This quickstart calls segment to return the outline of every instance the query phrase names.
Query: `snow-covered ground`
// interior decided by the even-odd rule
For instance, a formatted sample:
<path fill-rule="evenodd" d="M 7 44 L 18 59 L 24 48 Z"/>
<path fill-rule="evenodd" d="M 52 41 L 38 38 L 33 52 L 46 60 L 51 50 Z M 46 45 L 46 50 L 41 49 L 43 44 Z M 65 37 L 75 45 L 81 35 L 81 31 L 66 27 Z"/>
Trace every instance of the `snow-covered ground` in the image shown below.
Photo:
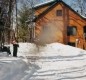
<path fill-rule="evenodd" d="M 86 51 L 81 49 L 58 43 L 47 44 L 46 46 L 36 46 L 35 44 L 27 43 L 20 43 L 19 46 L 18 52 L 18 56 L 19 57 L 15 58 L 11 56 L 10 57 L 6 55 L 2 55 L 0 58 L 0 80 L 16 80 L 14 79 L 19 80 L 86 80 Z M 11 46 L 11 52 L 12 50 L 12 44 Z"/>

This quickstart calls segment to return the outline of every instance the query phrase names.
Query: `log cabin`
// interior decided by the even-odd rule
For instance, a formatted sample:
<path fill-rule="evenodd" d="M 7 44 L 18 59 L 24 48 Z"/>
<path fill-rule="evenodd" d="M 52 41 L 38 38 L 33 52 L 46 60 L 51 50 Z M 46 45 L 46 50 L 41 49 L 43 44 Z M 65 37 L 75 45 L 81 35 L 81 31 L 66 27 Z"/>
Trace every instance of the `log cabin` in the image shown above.
<path fill-rule="evenodd" d="M 36 8 L 34 8 L 35 10 L 35 14 L 36 18 L 34 19 L 35 25 L 35 42 L 40 44 L 44 44 L 49 43 L 57 42 L 72 46 L 84 49 L 86 49 L 86 18 L 82 16 L 77 12 L 71 8 L 71 7 L 61 0 L 55 0 L 50 2 L 34 7 Z"/>

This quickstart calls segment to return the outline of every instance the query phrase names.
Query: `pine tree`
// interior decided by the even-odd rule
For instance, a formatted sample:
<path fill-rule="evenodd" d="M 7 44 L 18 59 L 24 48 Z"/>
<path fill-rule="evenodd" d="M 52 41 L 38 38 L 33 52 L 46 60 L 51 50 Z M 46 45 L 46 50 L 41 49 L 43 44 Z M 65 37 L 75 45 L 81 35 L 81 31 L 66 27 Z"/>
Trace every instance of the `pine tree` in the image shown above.
<path fill-rule="evenodd" d="M 23 41 L 24 42 L 28 41 L 29 35 L 28 25 L 26 24 L 26 20 L 27 22 L 29 15 L 30 17 L 31 11 L 28 6 L 24 4 L 20 10 L 19 11 L 18 24 L 18 28 L 19 26 L 18 31 L 19 29 L 18 35 L 19 41 Z"/>

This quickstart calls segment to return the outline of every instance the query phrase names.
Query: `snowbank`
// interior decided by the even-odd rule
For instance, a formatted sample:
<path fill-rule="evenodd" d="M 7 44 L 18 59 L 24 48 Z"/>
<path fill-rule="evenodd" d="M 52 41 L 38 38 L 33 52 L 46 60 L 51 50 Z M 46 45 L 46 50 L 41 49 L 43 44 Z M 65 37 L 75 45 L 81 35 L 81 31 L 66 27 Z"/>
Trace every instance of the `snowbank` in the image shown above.
<path fill-rule="evenodd" d="M 59 43 L 51 43 L 53 44 L 49 44 L 45 46 L 41 53 L 42 53 L 43 56 L 52 56 L 56 55 L 63 56 L 70 56 L 81 55 L 81 53 L 86 54 L 86 51 L 81 49 L 70 46 L 61 44 Z"/>
<path fill-rule="evenodd" d="M 35 44 L 27 43 L 19 43 L 18 56 L 17 58 L 11 57 L 12 56 L 8 57 L 0 57 L 0 80 L 86 80 L 86 51 L 78 48 L 72 47 L 67 45 L 59 44 L 61 43 L 56 43 L 48 44 L 44 46 L 36 46 Z M 11 46 L 11 53 L 12 51 L 12 44 Z M 26 57 L 28 59 L 25 59 Z M 24 56 L 25 58 L 23 58 Z"/>
<path fill-rule="evenodd" d="M 16 80 L 14 79 L 18 80 L 24 76 L 25 72 L 24 71 L 29 69 L 29 65 L 30 67 L 29 62 L 27 65 L 27 61 L 24 60 L 19 58 L 9 57 L 0 57 L 0 80 Z"/>
<path fill-rule="evenodd" d="M 44 46 L 36 46 L 35 44 L 27 43 L 19 43 L 18 56 L 24 56 L 22 57 L 29 56 L 58 56 L 56 55 L 61 56 L 72 56 L 81 55 L 83 54 L 81 53 L 86 54 L 86 51 L 78 48 L 72 47 L 67 45 L 59 44 L 61 43 L 56 43 L 48 44 Z M 12 49 L 11 50 L 12 52 Z"/>
<path fill-rule="evenodd" d="M 22 57 L 28 56 L 28 55 L 36 52 L 36 48 L 37 49 L 35 44 L 27 43 L 19 43 L 18 54 L 18 56 L 24 56 Z M 13 46 L 11 44 L 10 47 L 11 53 L 14 53 L 13 52 Z M 14 54 L 12 54 L 12 55 L 13 55 Z"/>
<path fill-rule="evenodd" d="M 47 44 L 46 46 L 41 46 L 29 48 L 31 45 L 34 46 L 33 44 L 29 44 L 28 42 L 28 48 L 27 48 L 28 50 L 27 53 L 26 52 L 25 55 L 27 54 L 28 57 L 28 60 L 32 63 L 38 64 L 37 65 L 41 68 L 36 71 L 34 71 L 34 73 L 30 78 L 29 80 L 86 80 L 86 51 L 78 48 L 73 47 L 66 45 L 65 45 L 58 43 Z M 38 51 L 33 53 L 34 49 L 36 50 L 38 47 Z M 28 51 L 30 51 L 30 48 L 32 52 L 31 54 L 31 52 L 29 53 Z M 22 47 L 18 48 L 21 49 L 21 48 Z"/>

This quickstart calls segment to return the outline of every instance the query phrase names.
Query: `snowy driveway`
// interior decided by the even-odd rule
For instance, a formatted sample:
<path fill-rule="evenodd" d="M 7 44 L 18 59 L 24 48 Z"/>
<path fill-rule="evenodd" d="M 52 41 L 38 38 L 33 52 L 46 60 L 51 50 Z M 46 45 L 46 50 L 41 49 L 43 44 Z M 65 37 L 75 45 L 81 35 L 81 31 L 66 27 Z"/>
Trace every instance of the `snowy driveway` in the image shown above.
<path fill-rule="evenodd" d="M 85 60 L 86 56 L 86 55 L 82 55 L 84 56 L 80 56 L 74 57 L 76 56 L 72 57 L 60 57 L 62 56 L 58 57 L 60 56 L 55 57 L 57 56 L 49 57 L 40 57 L 38 61 L 36 61 L 36 64 L 39 64 L 37 65 L 41 68 L 36 71 L 38 72 L 35 72 L 31 78 L 28 80 L 86 80 L 86 58 Z M 84 58 L 82 57 L 85 56 Z M 34 61 L 34 58 L 33 59 Z"/>
<path fill-rule="evenodd" d="M 10 57 L 6 58 L 8 57 L 1 57 L 0 60 L 0 80 L 29 80 L 29 78 L 33 75 L 34 71 L 36 71 L 37 68 L 38 70 L 38 66 L 34 65 L 36 64 L 31 64 L 26 61 L 26 59 L 23 59 Z"/>
<path fill-rule="evenodd" d="M 28 45 L 23 43 L 21 45 L 20 43 L 19 53 L 18 51 L 18 56 L 22 56 L 24 57 L 15 58 L 11 57 L 5 58 L 0 58 L 0 80 L 86 80 L 86 51 L 85 51 L 81 49 L 75 48 L 68 46 L 63 45 L 58 43 L 49 44 L 49 45 L 43 47 L 39 47 L 38 52 L 37 50 L 33 44 L 28 44 Z M 26 59 L 22 58 L 25 57 Z M 29 50 L 29 54 L 28 52 Z"/>
<path fill-rule="evenodd" d="M 34 63 L 35 60 L 35 64 L 37 64 L 40 68 L 35 72 L 34 73 L 30 79 L 27 80 L 86 80 L 86 51 L 76 48 L 68 46 L 62 45 L 63 44 L 53 43 L 55 44 L 51 44 L 44 47 L 40 47 L 39 50 L 39 56 L 37 53 L 37 56 L 32 55 L 28 56 L 28 60 L 32 63 Z"/>

